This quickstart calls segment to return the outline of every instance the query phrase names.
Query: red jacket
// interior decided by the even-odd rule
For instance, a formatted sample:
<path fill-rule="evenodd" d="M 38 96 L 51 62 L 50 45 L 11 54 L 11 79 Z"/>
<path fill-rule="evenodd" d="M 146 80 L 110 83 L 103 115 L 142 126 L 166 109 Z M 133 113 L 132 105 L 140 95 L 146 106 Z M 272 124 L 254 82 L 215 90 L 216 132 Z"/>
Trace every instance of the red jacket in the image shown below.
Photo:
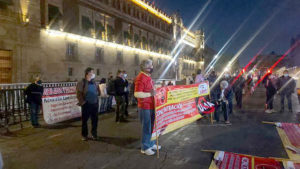
<path fill-rule="evenodd" d="M 154 88 L 154 84 L 151 77 L 145 73 L 144 72 L 140 72 L 136 78 L 135 81 L 135 92 L 139 92 L 150 93 Z M 154 97 L 152 96 L 153 97 L 142 98 L 138 98 L 138 107 L 142 109 L 145 109 L 150 110 L 154 109 Z"/>

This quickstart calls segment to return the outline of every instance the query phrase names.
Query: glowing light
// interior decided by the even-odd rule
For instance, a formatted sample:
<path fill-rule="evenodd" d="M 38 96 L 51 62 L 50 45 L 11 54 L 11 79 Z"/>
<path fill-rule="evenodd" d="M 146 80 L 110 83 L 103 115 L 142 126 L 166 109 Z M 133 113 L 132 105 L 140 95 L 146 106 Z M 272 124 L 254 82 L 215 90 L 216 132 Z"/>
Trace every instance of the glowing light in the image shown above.
<path fill-rule="evenodd" d="M 172 22 L 172 19 L 163 14 L 156 9 L 149 5 L 145 2 L 140 0 L 130 0 L 133 2 L 137 5 L 143 8 L 153 14 L 167 22 L 169 24 L 173 23 Z"/>
<path fill-rule="evenodd" d="M 193 38 L 195 38 L 195 34 L 191 32 L 185 28 L 182 29 L 187 33 L 187 34 Z"/>
<path fill-rule="evenodd" d="M 193 48 L 197 47 L 196 46 L 190 42 L 189 42 L 185 40 L 181 41 L 185 44 L 186 44 L 192 47 Z"/>
<path fill-rule="evenodd" d="M 171 56 L 154 52 L 140 49 L 131 47 L 129 46 L 118 44 L 112 42 L 108 42 L 97 39 L 92 38 L 78 35 L 70 33 L 47 29 L 43 31 L 48 35 L 54 37 L 58 37 L 70 39 L 72 40 L 79 41 L 87 43 L 94 43 L 97 45 L 101 45 L 105 46 L 119 49 L 128 51 L 132 51 L 136 52 L 153 56 L 158 57 L 162 57 L 167 59 L 171 59 Z"/>
<path fill-rule="evenodd" d="M 183 41 L 187 35 L 187 33 L 188 32 L 184 31 L 185 32 L 183 36 L 181 38 L 177 43 L 173 49 L 171 53 L 171 57 L 172 56 L 174 55 L 173 59 L 171 61 L 163 72 L 159 77 L 158 79 L 162 79 L 168 70 L 175 61 L 179 55 L 185 45 L 186 44 L 182 45 L 180 45 L 184 42 Z M 203 7 L 198 13 L 197 15 L 194 19 L 190 25 L 187 30 L 189 31 L 195 24 L 196 22 L 203 13 L 208 6 L 210 4 L 211 0 L 208 0 Z M 179 50 L 176 49 L 180 48 L 179 49 Z"/>
<path fill-rule="evenodd" d="M 198 63 L 196 61 L 192 60 L 184 59 L 183 61 L 187 63 Z"/>
<path fill-rule="evenodd" d="M 28 0 L 20 0 L 19 3 L 20 1 L 20 6 L 22 14 L 22 21 L 27 23 L 29 22 L 28 15 L 28 10 L 30 1 Z"/>
<path fill-rule="evenodd" d="M 272 65 L 261 79 L 257 81 L 257 82 L 254 87 L 254 90 L 262 81 L 262 80 L 266 78 L 269 73 L 269 71 L 272 72 L 275 67 L 284 59 L 287 55 L 297 47 L 297 43 L 295 43 L 292 47 L 287 50 L 284 55 L 283 55 Z"/>

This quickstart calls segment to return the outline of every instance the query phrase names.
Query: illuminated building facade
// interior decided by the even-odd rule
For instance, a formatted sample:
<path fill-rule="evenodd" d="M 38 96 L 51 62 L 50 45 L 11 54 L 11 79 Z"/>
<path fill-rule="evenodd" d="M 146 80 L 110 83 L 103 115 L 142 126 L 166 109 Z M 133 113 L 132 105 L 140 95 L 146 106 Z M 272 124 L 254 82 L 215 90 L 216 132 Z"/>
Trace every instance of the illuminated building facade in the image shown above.
<path fill-rule="evenodd" d="M 182 19 L 177 15 L 169 16 L 154 6 L 142 0 L 24 0 L 1 0 L 0 5 L 0 68 L 1 74 L 0 83 L 10 83 L 29 82 L 35 75 L 41 75 L 43 80 L 48 82 L 69 81 L 81 80 L 85 67 L 91 67 L 95 69 L 96 79 L 106 78 L 109 72 L 115 73 L 119 69 L 126 70 L 130 78 L 134 78 L 138 74 L 140 61 L 144 59 L 149 58 L 153 60 L 155 71 L 153 78 L 158 78 L 161 72 L 172 60 L 171 54 L 174 47 L 182 37 L 183 50 L 163 78 L 168 79 L 180 79 L 187 75 L 191 75 L 197 69 L 203 67 L 204 63 L 203 53 L 204 45 L 204 35 L 202 31 L 190 32 L 182 23 Z"/>

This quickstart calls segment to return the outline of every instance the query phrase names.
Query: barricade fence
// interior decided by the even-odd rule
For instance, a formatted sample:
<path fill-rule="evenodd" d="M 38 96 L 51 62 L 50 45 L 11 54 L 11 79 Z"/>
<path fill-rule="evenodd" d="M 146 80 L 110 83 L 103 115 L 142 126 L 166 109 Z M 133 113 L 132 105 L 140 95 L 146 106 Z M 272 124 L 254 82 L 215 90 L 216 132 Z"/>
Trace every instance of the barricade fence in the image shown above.
<path fill-rule="evenodd" d="M 30 108 L 28 104 L 25 100 L 26 100 L 25 95 L 25 90 L 29 83 L 19 83 L 15 84 L 0 84 L 0 128 L 6 128 L 8 132 L 8 130 L 9 126 L 18 124 L 22 129 L 23 127 L 22 123 L 26 121 L 30 120 Z M 76 86 L 77 82 L 62 82 L 58 83 L 43 83 L 43 87 L 45 88 L 54 87 L 52 88 L 59 87 L 65 87 Z M 108 98 L 101 98 L 99 95 L 99 113 L 103 113 L 107 111 L 108 105 L 106 104 L 109 104 Z M 133 105 L 137 104 L 137 102 L 133 95 L 133 91 L 129 91 L 129 105 Z M 112 100 L 114 106 L 115 102 L 113 98 L 112 99 Z M 40 114 L 42 114 L 42 111 L 40 111 Z M 130 85 L 128 88 L 131 89 Z M 128 84 L 131 85 L 133 84 Z"/>

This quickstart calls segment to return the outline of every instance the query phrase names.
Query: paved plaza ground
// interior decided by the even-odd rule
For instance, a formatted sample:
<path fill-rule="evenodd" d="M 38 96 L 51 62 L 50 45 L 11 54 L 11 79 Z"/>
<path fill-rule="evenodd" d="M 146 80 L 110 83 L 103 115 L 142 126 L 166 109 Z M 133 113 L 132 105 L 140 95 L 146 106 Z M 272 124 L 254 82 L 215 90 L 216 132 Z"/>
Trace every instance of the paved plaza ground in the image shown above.
<path fill-rule="evenodd" d="M 222 150 L 232 152 L 255 155 L 265 157 L 275 157 L 288 158 L 275 127 L 271 125 L 262 124 L 261 121 L 300 122 L 300 109 L 298 99 L 296 95 L 293 96 L 294 113 L 278 113 L 268 114 L 264 113 L 264 89 L 260 88 L 251 96 L 245 96 L 244 103 L 244 109 L 241 111 L 235 111 L 230 117 L 232 125 L 228 126 L 221 124 L 217 124 L 211 125 L 208 119 L 202 119 L 180 129 L 160 137 L 159 141 L 162 147 L 159 159 L 154 156 L 145 156 L 140 153 L 140 126 L 135 106 L 130 108 L 130 115 L 129 122 L 118 124 L 114 122 L 114 114 L 111 113 L 100 116 L 98 131 L 101 140 L 85 142 L 81 141 L 80 133 L 81 129 L 81 122 L 77 120 L 49 126 L 45 125 L 41 128 L 36 129 L 29 127 L 29 123 L 26 124 L 24 129 L 13 131 L 11 135 L 5 136 L 0 136 L 0 146 L 5 165 L 4 169 L 206 169 L 209 167 L 213 154 L 200 151 L 203 150 Z M 279 108 L 279 98 L 277 96 L 274 103 L 277 111 Z"/>

